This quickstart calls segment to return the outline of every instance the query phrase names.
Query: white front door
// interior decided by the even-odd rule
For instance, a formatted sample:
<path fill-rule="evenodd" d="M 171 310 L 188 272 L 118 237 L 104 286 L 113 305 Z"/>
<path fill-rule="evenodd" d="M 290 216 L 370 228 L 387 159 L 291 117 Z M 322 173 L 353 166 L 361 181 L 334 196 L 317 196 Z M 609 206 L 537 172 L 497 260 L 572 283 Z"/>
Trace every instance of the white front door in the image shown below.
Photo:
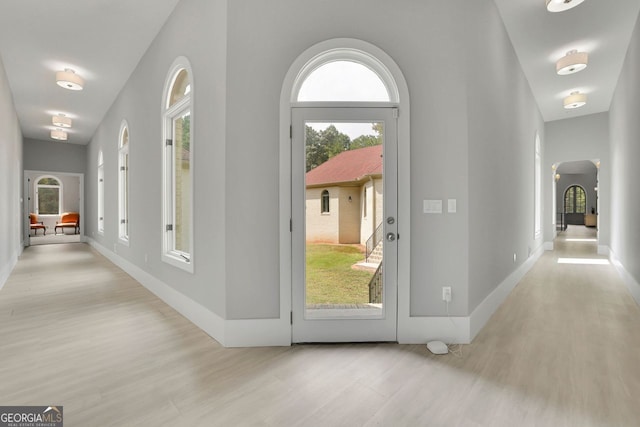
<path fill-rule="evenodd" d="M 397 117 L 395 108 L 385 106 L 348 108 L 292 108 L 292 342 L 339 342 L 396 341 L 397 317 Z"/>

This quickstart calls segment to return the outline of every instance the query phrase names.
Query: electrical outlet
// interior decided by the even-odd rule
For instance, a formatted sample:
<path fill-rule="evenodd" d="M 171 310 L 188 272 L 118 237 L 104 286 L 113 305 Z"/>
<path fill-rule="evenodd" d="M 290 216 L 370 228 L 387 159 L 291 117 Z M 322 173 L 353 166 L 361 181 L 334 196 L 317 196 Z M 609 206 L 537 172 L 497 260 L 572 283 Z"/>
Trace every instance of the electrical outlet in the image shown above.
<path fill-rule="evenodd" d="M 451 287 L 443 287 L 442 290 L 442 297 L 443 301 L 450 302 L 451 302 Z"/>

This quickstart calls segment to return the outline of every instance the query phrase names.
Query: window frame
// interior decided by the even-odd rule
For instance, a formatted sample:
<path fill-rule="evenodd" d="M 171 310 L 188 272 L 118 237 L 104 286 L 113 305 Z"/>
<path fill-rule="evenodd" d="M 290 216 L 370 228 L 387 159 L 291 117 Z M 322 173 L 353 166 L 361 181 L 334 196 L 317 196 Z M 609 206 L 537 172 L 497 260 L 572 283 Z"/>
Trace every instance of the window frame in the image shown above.
<path fill-rule="evenodd" d="M 326 189 L 321 192 L 321 214 L 326 215 L 330 214 L 330 195 L 329 191 Z M 325 206 L 326 204 L 326 208 L 325 210 Z"/>
<path fill-rule="evenodd" d="M 563 209 L 565 214 L 587 214 L 587 204 L 588 206 L 587 199 L 587 192 L 582 186 L 577 184 L 573 184 L 566 188 L 563 194 Z M 584 212 L 577 212 L 577 201 L 578 199 L 576 190 L 573 191 L 572 199 L 573 203 L 573 207 L 572 212 L 567 211 L 567 195 L 571 189 L 580 189 L 584 195 Z"/>
<path fill-rule="evenodd" d="M 162 103 L 162 122 L 163 174 L 162 212 L 163 216 L 162 229 L 162 260 L 167 263 L 190 273 L 194 272 L 194 202 L 195 196 L 194 165 L 194 78 L 191 65 L 186 57 L 178 57 L 170 68 L 165 81 Z M 176 199 L 175 182 L 176 178 L 175 169 L 175 144 L 168 145 L 167 141 L 174 138 L 174 121 L 188 113 L 190 117 L 189 152 L 189 178 L 191 185 L 191 192 L 188 235 L 189 241 L 189 252 L 175 249 L 176 236 Z M 182 70 L 186 71 L 189 79 L 190 91 L 172 105 L 170 105 L 171 95 L 178 76 Z"/>
<path fill-rule="evenodd" d="M 34 182 L 34 209 L 35 213 L 39 216 L 48 217 L 52 217 L 61 215 L 64 211 L 63 206 L 63 183 L 59 178 L 52 175 L 42 175 L 37 178 Z M 58 214 L 40 214 L 39 188 L 58 188 Z M 46 179 L 48 178 L 55 179 L 58 183 L 58 185 L 48 184 L 38 184 L 42 179 Z"/>
<path fill-rule="evenodd" d="M 104 225 L 105 221 L 104 219 L 105 215 L 104 210 L 104 158 L 102 150 L 99 150 L 98 158 L 97 177 L 97 183 L 98 187 L 97 191 L 98 201 L 98 213 L 97 217 L 98 225 L 98 232 L 100 235 L 104 235 Z"/>
<path fill-rule="evenodd" d="M 541 141 L 538 133 L 536 131 L 534 146 L 534 239 L 539 238 L 542 234 L 542 162 Z"/>
<path fill-rule="evenodd" d="M 129 246 L 129 222 L 130 176 L 129 172 L 130 164 L 130 134 L 128 122 L 124 119 L 121 124 L 118 141 L 118 214 L 118 219 L 119 241 L 126 246 Z M 126 144 L 125 141 L 125 131 L 126 133 Z"/>

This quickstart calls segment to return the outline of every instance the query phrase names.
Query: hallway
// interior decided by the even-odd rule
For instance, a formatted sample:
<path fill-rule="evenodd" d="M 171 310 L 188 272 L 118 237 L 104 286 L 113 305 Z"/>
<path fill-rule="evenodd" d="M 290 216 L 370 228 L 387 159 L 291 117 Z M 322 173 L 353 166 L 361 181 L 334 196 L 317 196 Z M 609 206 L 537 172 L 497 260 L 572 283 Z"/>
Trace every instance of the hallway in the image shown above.
<path fill-rule="evenodd" d="M 611 265 L 558 263 L 562 259 L 580 258 L 607 261 L 597 254 L 594 230 L 573 226 L 555 240 L 555 251 L 546 252 L 508 297 L 471 345 L 462 346 L 460 355 L 433 356 L 423 345 L 372 344 L 316 345 L 226 350 L 86 244 L 47 245 L 27 248 L 0 294 L 0 402 L 4 405 L 62 405 L 68 426 L 129 426 L 152 425 L 192 426 L 233 425 L 287 426 L 291 425 L 478 426 L 636 426 L 640 417 L 636 396 L 640 396 L 640 310 Z"/>

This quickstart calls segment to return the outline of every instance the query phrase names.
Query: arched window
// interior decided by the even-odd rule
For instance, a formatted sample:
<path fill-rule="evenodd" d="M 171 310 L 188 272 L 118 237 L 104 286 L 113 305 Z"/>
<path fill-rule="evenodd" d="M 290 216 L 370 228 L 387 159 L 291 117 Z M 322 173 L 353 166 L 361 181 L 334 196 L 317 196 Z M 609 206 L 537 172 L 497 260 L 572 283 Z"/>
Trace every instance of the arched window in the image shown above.
<path fill-rule="evenodd" d="M 119 237 L 121 242 L 128 245 L 129 239 L 129 130 L 127 122 L 123 121 L 121 125 L 118 144 L 119 159 L 118 176 L 119 204 Z"/>
<path fill-rule="evenodd" d="M 330 196 L 328 190 L 324 190 L 321 195 L 321 213 L 329 213 L 330 211 Z"/>
<path fill-rule="evenodd" d="M 348 101 L 355 102 L 375 102 L 398 103 L 400 98 L 391 72 L 378 59 L 367 53 L 360 50 L 349 48 L 341 48 L 327 51 L 317 56 L 306 64 L 297 77 L 293 87 L 292 102 L 323 102 L 327 101 L 338 102 Z"/>
<path fill-rule="evenodd" d="M 59 215 L 62 211 L 62 184 L 58 179 L 52 176 L 44 176 L 38 178 L 35 182 L 35 210 L 38 215 Z"/>
<path fill-rule="evenodd" d="M 104 231 L 104 162 L 102 150 L 100 150 L 98 156 L 98 167 L 97 171 L 98 179 L 97 186 L 98 184 L 98 189 L 97 193 L 98 197 L 98 232 L 102 234 Z"/>
<path fill-rule="evenodd" d="M 163 250 L 163 260 L 193 273 L 192 253 L 193 249 L 193 134 L 191 130 L 193 126 L 193 77 L 190 64 L 186 58 L 180 56 L 173 64 L 167 77 L 162 107 L 163 114 L 164 176 L 163 208 L 164 227 Z"/>
<path fill-rule="evenodd" d="M 565 213 L 569 214 L 572 213 L 582 214 L 586 213 L 586 195 L 585 191 L 581 186 L 573 185 L 565 191 L 564 201 Z"/>

